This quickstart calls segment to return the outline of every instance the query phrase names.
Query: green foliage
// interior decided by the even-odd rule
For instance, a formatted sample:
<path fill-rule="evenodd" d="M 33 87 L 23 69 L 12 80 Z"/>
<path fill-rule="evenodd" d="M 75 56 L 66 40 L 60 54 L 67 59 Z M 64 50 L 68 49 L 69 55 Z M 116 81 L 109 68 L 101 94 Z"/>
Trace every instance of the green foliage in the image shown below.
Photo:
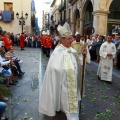
<path fill-rule="evenodd" d="M 12 97 L 12 94 L 10 90 L 9 91 L 9 87 L 8 89 L 4 84 L 1 83 L 4 81 L 4 77 L 0 76 L 0 93 L 5 96 L 8 97 Z"/>
<path fill-rule="evenodd" d="M 96 112 L 96 114 L 94 118 L 94 120 L 111 120 L 109 119 L 115 115 L 114 112 L 113 113 L 110 109 L 106 109 L 104 113 L 102 112 Z"/>

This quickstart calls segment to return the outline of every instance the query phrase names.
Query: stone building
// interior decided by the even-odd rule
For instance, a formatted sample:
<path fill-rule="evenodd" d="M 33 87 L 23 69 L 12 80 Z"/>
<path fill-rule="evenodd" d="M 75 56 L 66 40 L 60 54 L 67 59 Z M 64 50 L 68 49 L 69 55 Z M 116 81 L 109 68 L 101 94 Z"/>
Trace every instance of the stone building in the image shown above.
<path fill-rule="evenodd" d="M 93 26 L 95 29 L 95 33 L 97 34 L 104 35 L 111 34 L 115 34 L 119 32 L 120 32 L 120 0 L 66 0 L 67 3 L 66 6 L 67 20 L 71 27 L 73 35 L 77 31 L 81 34 L 83 34 L 87 26 Z"/>
<path fill-rule="evenodd" d="M 66 0 L 53 0 L 52 4 L 51 5 L 51 19 L 50 30 L 52 31 L 56 31 L 56 29 L 58 25 L 59 24 L 63 25 L 65 23 L 66 19 Z"/>
<path fill-rule="evenodd" d="M 28 33 L 26 34 L 30 34 L 31 33 L 33 29 L 32 28 L 32 24 L 34 24 L 34 20 L 36 19 L 33 19 L 33 17 L 32 17 L 35 12 L 34 0 L 0 0 L 0 25 L 2 28 L 4 30 L 11 33 L 13 32 L 14 34 L 21 33 L 23 28 L 23 32 Z M 28 18 L 24 21 L 24 25 L 22 27 L 21 22 L 20 23 L 18 18 L 17 20 L 16 12 L 17 13 L 19 14 L 19 18 L 23 15 L 21 14 L 23 14 L 24 19 L 25 17 L 26 12 L 28 14 Z M 32 21 L 31 20 L 32 18 Z"/>

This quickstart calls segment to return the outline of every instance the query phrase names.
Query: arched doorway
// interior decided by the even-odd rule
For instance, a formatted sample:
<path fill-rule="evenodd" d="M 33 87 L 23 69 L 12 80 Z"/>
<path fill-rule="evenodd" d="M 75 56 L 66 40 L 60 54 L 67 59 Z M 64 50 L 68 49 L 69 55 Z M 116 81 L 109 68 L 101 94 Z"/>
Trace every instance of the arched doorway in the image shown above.
<path fill-rule="evenodd" d="M 113 1 L 110 6 L 109 10 L 110 12 L 108 16 L 108 28 L 107 33 L 110 34 L 115 34 L 120 33 L 120 0 L 113 0 Z"/>
<path fill-rule="evenodd" d="M 86 7 L 84 16 L 84 20 L 83 25 L 84 23 L 83 27 L 83 31 L 85 31 L 85 29 L 89 26 L 93 26 L 93 15 L 92 14 L 93 10 L 93 6 L 91 1 L 89 0 L 88 0 L 86 4 L 87 4 Z"/>
<path fill-rule="evenodd" d="M 75 26 L 74 25 L 75 29 L 74 27 L 74 32 L 75 34 L 78 30 L 79 33 L 80 25 L 80 14 L 78 9 L 76 9 L 75 12 L 74 20 Z"/>

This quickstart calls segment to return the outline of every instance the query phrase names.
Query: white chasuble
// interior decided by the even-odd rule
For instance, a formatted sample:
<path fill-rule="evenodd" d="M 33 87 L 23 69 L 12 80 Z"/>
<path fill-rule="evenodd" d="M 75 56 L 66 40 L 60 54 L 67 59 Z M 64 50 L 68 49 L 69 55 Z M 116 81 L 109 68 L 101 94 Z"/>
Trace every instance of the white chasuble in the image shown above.
<path fill-rule="evenodd" d="M 106 42 L 102 44 L 100 48 L 100 62 L 98 68 L 97 74 L 101 79 L 102 80 L 108 81 L 112 81 L 112 76 L 113 64 L 113 60 L 115 57 L 116 52 L 116 48 L 114 44 L 112 43 L 110 43 Z M 111 53 L 113 55 L 111 56 L 107 56 L 108 53 Z"/>
<path fill-rule="evenodd" d="M 80 85 L 78 85 L 78 65 L 75 56 L 71 53 L 68 52 L 70 51 L 75 53 L 76 51 L 70 47 L 71 48 L 67 48 L 61 45 L 60 45 L 56 47 L 51 56 L 47 66 L 43 82 L 41 92 L 40 90 L 39 108 L 39 112 L 45 114 L 49 116 L 55 116 L 56 112 L 56 111 L 60 111 L 60 110 L 66 113 L 78 113 L 78 102 L 81 98 L 80 94 Z"/>

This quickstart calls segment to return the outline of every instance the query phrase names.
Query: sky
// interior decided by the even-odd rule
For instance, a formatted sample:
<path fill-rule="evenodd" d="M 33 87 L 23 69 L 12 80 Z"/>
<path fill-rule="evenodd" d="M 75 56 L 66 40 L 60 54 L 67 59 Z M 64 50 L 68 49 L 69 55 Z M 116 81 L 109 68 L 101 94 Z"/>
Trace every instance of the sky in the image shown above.
<path fill-rule="evenodd" d="M 42 16 L 42 11 L 44 10 L 46 12 L 50 11 L 50 7 L 51 3 L 53 0 L 35 0 L 36 16 L 37 18 L 38 16 L 39 23 L 37 24 L 41 24 Z"/>

